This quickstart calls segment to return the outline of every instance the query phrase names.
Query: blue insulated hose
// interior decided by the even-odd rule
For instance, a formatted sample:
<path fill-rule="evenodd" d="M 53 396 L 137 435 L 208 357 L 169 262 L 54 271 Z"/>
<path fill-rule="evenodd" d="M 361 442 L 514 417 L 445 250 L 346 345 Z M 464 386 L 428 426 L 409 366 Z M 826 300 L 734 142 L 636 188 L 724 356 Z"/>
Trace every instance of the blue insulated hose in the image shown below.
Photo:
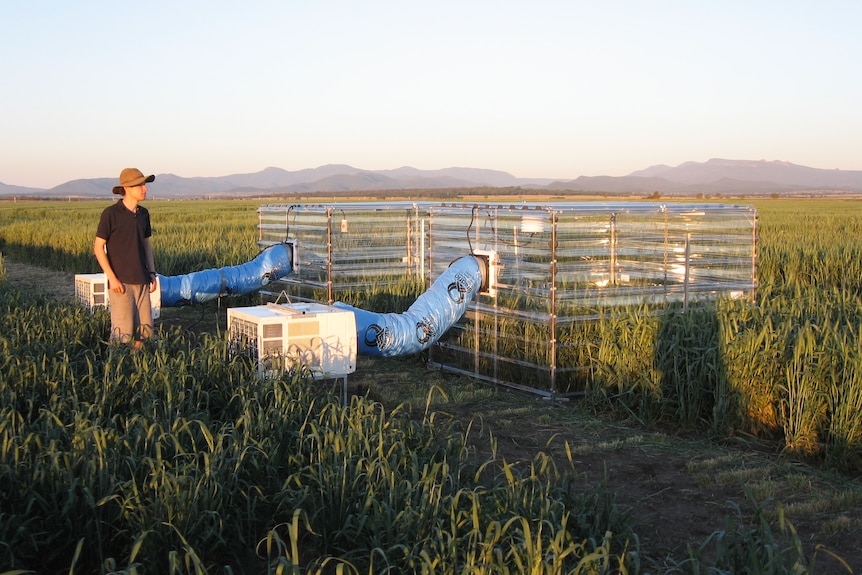
<path fill-rule="evenodd" d="M 469 304 L 481 288 L 483 281 L 483 268 L 474 256 L 466 256 L 457 260 L 403 313 L 375 313 L 361 310 L 337 301 L 333 306 L 353 311 L 356 319 L 358 352 L 365 355 L 387 357 L 394 357 L 418 352 L 431 346 L 464 314 Z"/>
<path fill-rule="evenodd" d="M 293 270 L 292 251 L 284 244 L 277 244 L 267 248 L 252 260 L 242 265 L 201 271 L 179 276 L 159 276 L 161 291 L 161 306 L 166 307 L 174 307 L 213 300 L 221 296 L 232 296 L 241 295 L 255 291 L 275 280 L 282 278 Z"/>

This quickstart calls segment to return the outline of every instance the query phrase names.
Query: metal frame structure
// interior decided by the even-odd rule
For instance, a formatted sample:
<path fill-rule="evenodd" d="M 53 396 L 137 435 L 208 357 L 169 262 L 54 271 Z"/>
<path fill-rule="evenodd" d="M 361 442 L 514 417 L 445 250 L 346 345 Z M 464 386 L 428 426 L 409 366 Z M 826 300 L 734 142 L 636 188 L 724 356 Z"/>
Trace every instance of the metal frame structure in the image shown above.
<path fill-rule="evenodd" d="M 493 270 L 490 286 L 476 297 L 464 317 L 429 351 L 429 365 L 548 397 L 575 395 L 582 390 L 586 365 L 581 365 L 576 334 L 581 327 L 614 309 L 641 306 L 662 309 L 672 305 L 682 308 L 723 297 L 756 299 L 757 211 L 748 205 L 629 202 L 588 202 L 529 204 L 404 203 L 282 204 L 259 207 L 259 244 L 262 248 L 287 239 L 297 241 L 296 272 L 281 284 L 296 299 L 332 303 L 369 284 L 382 291 L 409 278 L 427 286 L 457 258 L 470 254 L 487 257 Z"/>
<path fill-rule="evenodd" d="M 295 205 L 273 204 L 259 207 L 258 244 L 261 249 L 286 240 L 295 240 L 297 254 L 293 274 L 281 282 L 291 290 L 293 297 L 305 301 L 324 301 L 330 305 L 348 291 L 373 283 L 383 288 L 403 281 L 406 276 L 422 281 L 425 277 L 425 236 L 423 228 L 428 212 L 416 203 L 357 203 L 353 204 L 313 204 Z"/>

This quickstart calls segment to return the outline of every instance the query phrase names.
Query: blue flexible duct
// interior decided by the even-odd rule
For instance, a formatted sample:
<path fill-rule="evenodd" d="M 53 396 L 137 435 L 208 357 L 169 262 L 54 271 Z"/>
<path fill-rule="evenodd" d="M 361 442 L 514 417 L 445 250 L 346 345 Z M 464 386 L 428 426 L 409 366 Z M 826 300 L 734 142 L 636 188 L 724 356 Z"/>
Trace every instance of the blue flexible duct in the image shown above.
<path fill-rule="evenodd" d="M 468 305 L 482 286 L 484 269 L 476 257 L 468 256 L 456 260 L 403 314 L 389 313 L 375 313 L 361 310 L 337 301 L 333 306 L 353 311 L 356 317 L 358 353 L 371 356 L 394 357 L 418 352 L 429 347 L 464 314 Z"/>
<path fill-rule="evenodd" d="M 162 307 L 173 307 L 209 301 L 225 295 L 232 296 L 241 295 L 255 291 L 273 281 L 282 278 L 293 270 L 292 253 L 286 244 L 277 244 L 267 248 L 252 260 L 242 265 L 201 271 L 179 276 L 159 276 Z"/>

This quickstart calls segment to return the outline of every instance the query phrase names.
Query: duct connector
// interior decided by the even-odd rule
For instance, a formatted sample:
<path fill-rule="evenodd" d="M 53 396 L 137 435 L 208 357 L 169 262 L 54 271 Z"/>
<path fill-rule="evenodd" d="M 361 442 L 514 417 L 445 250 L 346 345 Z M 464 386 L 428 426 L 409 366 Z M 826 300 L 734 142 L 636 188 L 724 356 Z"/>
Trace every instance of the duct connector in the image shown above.
<path fill-rule="evenodd" d="M 456 259 L 404 313 L 375 313 L 359 309 L 337 301 L 332 306 L 353 311 L 356 319 L 358 353 L 365 355 L 384 357 L 397 357 L 422 351 L 437 342 L 440 337 L 462 317 L 476 294 L 486 287 L 488 274 L 488 259 L 471 255 Z"/>
<path fill-rule="evenodd" d="M 158 276 L 162 307 L 175 307 L 208 301 L 224 296 L 238 296 L 256 291 L 270 283 L 285 276 L 293 270 L 294 245 L 288 242 L 273 245 L 260 252 L 253 260 L 240 265 L 200 271 L 178 276 Z"/>

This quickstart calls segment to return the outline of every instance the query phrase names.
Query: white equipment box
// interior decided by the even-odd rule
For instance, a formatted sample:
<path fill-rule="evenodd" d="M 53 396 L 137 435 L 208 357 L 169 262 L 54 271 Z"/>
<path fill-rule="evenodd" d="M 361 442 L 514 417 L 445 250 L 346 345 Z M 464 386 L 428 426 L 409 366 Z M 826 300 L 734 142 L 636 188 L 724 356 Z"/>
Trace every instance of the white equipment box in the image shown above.
<path fill-rule="evenodd" d="M 98 307 L 110 307 L 110 300 L 107 288 L 107 281 L 104 273 L 97 273 L 93 274 L 75 274 L 75 292 L 77 302 L 86 307 L 91 311 Z M 160 305 L 161 301 L 160 292 L 160 286 L 158 283 L 156 290 L 150 293 L 152 316 L 154 320 L 160 318 Z"/>
<path fill-rule="evenodd" d="M 315 303 L 270 304 L 257 306 L 232 308 L 227 309 L 228 336 L 231 350 L 235 353 L 247 354 L 257 362 L 259 375 L 264 377 L 278 374 L 283 370 L 301 365 L 308 368 L 316 379 L 345 377 L 356 370 L 357 337 L 354 313 L 350 311 Z"/>
<path fill-rule="evenodd" d="M 91 310 L 97 307 L 109 307 L 109 302 L 105 274 L 102 273 L 98 274 L 75 274 L 75 287 L 76 301 Z"/>

